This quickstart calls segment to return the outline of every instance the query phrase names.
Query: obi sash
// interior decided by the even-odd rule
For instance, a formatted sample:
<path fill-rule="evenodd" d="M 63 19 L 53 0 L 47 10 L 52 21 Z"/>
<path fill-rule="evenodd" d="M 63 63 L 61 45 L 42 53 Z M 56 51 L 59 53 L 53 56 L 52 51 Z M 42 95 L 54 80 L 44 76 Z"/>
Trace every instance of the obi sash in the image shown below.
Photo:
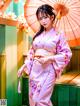
<path fill-rule="evenodd" d="M 54 54 L 54 53 L 49 51 L 45 49 L 38 49 L 35 51 L 34 58 L 36 57 L 39 58 L 49 56 L 53 56 Z"/>

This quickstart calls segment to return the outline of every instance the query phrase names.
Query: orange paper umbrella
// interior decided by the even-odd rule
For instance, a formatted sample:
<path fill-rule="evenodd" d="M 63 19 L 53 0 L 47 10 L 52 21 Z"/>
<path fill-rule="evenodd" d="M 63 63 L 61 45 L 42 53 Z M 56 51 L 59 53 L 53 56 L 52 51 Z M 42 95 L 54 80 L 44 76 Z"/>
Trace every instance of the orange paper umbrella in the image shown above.
<path fill-rule="evenodd" d="M 64 31 L 66 37 L 71 47 L 72 46 L 80 46 L 80 0 L 27 0 L 24 7 L 24 14 L 26 18 L 27 22 L 29 25 L 34 31 L 34 32 L 38 31 L 39 27 L 39 23 L 38 22 L 35 13 L 36 15 L 36 12 L 37 8 L 43 4 L 48 4 L 52 6 L 56 11 L 57 14 L 56 19 L 56 23 L 55 28 L 59 31 Z"/>

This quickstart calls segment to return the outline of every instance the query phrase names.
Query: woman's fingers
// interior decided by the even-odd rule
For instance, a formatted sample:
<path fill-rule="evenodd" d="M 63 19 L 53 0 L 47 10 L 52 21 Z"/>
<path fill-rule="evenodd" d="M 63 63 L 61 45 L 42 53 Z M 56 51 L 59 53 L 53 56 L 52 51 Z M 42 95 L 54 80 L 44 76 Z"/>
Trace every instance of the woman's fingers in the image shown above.
<path fill-rule="evenodd" d="M 17 77 L 21 77 L 23 72 L 26 65 L 25 64 L 23 65 L 22 66 L 18 71 L 17 75 L 19 76 Z"/>
<path fill-rule="evenodd" d="M 47 58 L 43 57 L 44 58 L 35 58 L 35 61 L 36 59 L 39 63 L 43 64 L 47 62 Z"/>
<path fill-rule="evenodd" d="M 22 73 L 20 69 L 17 74 L 18 77 L 21 77 L 22 75 Z"/>

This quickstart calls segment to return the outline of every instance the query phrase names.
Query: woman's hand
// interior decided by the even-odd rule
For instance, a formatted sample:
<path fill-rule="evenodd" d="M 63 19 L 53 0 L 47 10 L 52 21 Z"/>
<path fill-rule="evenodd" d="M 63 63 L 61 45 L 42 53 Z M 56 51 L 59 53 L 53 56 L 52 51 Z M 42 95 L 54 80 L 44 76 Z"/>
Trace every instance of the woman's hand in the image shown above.
<path fill-rule="evenodd" d="M 25 67 L 25 63 L 18 71 L 17 76 L 20 77 L 21 77 Z"/>
<path fill-rule="evenodd" d="M 20 77 L 22 76 L 23 69 L 22 71 L 21 67 L 18 71 L 17 76 Z"/>
<path fill-rule="evenodd" d="M 49 56 L 43 56 L 45 57 L 37 58 L 35 59 L 42 64 L 44 64 L 48 63 L 48 64 L 52 62 L 52 61 Z"/>
<path fill-rule="evenodd" d="M 39 58 L 35 58 L 38 62 L 44 65 L 44 64 L 48 64 L 52 62 L 51 61 L 49 57 L 47 56 L 46 56 Z"/>

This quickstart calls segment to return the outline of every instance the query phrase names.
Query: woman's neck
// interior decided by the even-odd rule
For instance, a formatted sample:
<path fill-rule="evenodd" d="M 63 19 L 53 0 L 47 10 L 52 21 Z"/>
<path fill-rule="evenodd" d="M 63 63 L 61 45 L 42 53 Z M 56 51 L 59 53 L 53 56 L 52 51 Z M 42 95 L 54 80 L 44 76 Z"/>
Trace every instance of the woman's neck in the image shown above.
<path fill-rule="evenodd" d="M 51 28 L 45 29 L 45 32 L 49 32 L 52 28 L 53 30 L 53 27 L 49 27 Z"/>
<path fill-rule="evenodd" d="M 50 31 L 53 27 L 54 26 L 49 26 L 51 27 L 45 28 L 45 32 L 46 32 Z"/>

